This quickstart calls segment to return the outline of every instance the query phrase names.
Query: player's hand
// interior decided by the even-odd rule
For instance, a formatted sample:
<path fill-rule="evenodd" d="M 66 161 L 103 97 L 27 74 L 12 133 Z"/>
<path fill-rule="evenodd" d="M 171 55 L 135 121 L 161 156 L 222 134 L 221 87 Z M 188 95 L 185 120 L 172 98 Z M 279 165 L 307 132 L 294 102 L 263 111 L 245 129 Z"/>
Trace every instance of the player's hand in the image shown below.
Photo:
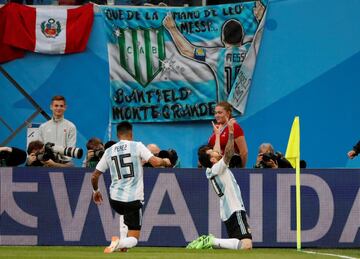
<path fill-rule="evenodd" d="M 165 167 L 172 167 L 172 165 L 169 159 L 167 158 L 163 158 L 164 164 L 165 162 Z"/>
<path fill-rule="evenodd" d="M 212 122 L 213 130 L 215 135 L 220 135 L 220 126 L 215 124 L 212 120 Z"/>
<path fill-rule="evenodd" d="M 103 201 L 102 195 L 100 191 L 97 191 L 93 193 L 93 200 L 95 204 L 100 205 Z"/>
<path fill-rule="evenodd" d="M 227 123 L 229 131 L 229 133 L 234 133 L 234 125 L 236 122 L 237 121 L 233 118 L 231 118 Z"/>

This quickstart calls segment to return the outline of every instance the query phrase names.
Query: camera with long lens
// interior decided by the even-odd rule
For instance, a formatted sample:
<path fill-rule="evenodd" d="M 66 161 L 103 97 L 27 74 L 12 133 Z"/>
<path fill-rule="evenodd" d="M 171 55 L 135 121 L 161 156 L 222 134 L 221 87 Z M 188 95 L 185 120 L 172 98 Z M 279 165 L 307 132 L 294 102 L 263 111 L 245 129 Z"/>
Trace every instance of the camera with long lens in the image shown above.
<path fill-rule="evenodd" d="M 47 142 L 44 146 L 44 150 L 43 152 L 39 152 L 35 155 L 39 161 L 46 161 L 50 159 L 54 161 L 58 160 L 56 159 L 57 155 L 59 155 L 71 157 L 80 159 L 81 158 L 83 154 L 83 150 L 81 148 L 71 147 L 67 147 L 57 146 L 53 143 Z"/>

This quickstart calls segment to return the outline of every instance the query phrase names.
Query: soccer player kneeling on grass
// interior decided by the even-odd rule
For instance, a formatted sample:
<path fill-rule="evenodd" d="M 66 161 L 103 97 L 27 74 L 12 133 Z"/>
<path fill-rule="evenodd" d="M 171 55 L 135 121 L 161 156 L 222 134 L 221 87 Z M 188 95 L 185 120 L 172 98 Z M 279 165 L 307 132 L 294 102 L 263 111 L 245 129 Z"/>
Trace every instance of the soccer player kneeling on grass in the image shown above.
<path fill-rule="evenodd" d="M 142 213 L 142 209 L 144 197 L 143 182 L 143 172 L 142 161 L 148 162 L 154 167 L 167 166 L 171 166 L 170 160 L 166 158 L 163 159 L 156 157 L 140 142 L 133 141 L 132 125 L 126 121 L 118 124 L 117 127 L 118 142 L 107 149 L 93 172 L 91 180 L 93 188 L 93 199 L 96 204 L 100 204 L 103 200 L 102 195 L 98 188 L 98 180 L 101 174 L 106 172 L 107 169 L 110 168 L 111 179 L 110 192 L 109 198 L 111 207 L 120 215 L 120 238 L 117 236 L 112 237 L 111 244 L 105 248 L 104 253 L 111 253 L 117 251 L 127 251 L 127 249 L 136 246 L 140 236 Z M 124 223 L 127 227 L 127 235 L 122 235 L 124 228 Z"/>
<path fill-rule="evenodd" d="M 229 239 L 222 239 L 216 238 L 210 234 L 207 236 L 205 235 L 200 237 L 188 244 L 187 248 L 192 249 L 208 249 L 215 248 L 238 249 L 252 249 L 252 237 L 246 217 L 246 213 L 242 198 L 240 189 L 232 173 L 228 168 L 230 160 L 234 152 L 234 119 L 230 119 L 228 122 L 229 132 L 229 138 L 223 156 L 221 155 L 220 142 L 220 129 L 213 124 L 213 126 L 216 137 L 215 145 L 213 149 L 206 147 L 201 147 L 198 152 L 199 162 L 202 166 L 206 168 L 206 176 L 211 183 L 214 190 L 220 199 L 220 214 L 222 221 L 225 223 Z"/>

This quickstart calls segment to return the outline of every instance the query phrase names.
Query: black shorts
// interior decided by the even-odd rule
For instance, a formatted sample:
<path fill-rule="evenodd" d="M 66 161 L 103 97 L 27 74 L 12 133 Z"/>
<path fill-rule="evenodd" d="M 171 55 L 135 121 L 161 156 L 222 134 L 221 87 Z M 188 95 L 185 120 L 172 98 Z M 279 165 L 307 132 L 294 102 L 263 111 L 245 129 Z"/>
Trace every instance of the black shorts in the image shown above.
<path fill-rule="evenodd" d="M 109 197 L 110 204 L 113 210 L 114 210 L 119 214 L 124 216 L 124 222 L 127 226 L 129 230 L 141 230 L 142 220 L 142 209 L 143 205 L 142 202 L 138 200 L 130 202 L 124 202 L 113 200 Z"/>
<path fill-rule="evenodd" d="M 225 223 L 229 239 L 230 238 L 235 238 L 240 240 L 245 239 L 252 239 L 252 237 L 249 225 L 246 218 L 246 212 L 244 211 L 236 211 L 231 215 L 229 219 L 224 222 Z"/>

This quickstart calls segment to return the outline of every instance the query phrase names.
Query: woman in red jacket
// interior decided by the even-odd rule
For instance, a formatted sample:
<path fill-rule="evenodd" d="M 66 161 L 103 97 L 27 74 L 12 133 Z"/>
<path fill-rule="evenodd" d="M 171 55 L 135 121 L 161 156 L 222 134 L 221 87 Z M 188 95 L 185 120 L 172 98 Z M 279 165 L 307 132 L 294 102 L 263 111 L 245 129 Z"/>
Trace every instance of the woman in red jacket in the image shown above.
<path fill-rule="evenodd" d="M 221 150 L 223 153 L 228 140 L 228 131 L 227 122 L 231 119 L 232 115 L 232 106 L 227 102 L 219 102 L 215 108 L 215 116 L 216 124 L 213 126 L 220 130 L 220 144 Z M 230 167 L 235 168 L 233 167 L 245 168 L 248 156 L 248 150 L 243 130 L 238 123 L 234 124 L 235 154 L 230 162 Z M 215 136 L 214 131 L 208 141 L 208 146 L 213 147 L 215 143 Z"/>

